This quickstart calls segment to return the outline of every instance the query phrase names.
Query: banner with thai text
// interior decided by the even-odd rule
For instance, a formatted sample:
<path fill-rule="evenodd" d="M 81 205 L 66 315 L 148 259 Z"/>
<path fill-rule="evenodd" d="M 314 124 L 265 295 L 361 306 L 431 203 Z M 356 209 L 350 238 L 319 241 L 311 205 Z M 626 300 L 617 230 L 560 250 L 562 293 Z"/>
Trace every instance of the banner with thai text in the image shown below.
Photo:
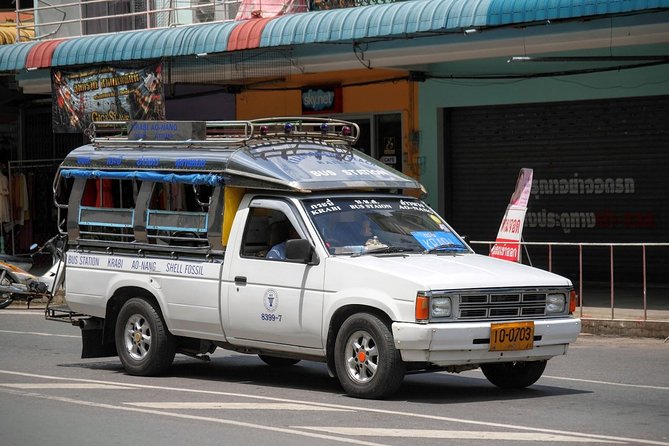
<path fill-rule="evenodd" d="M 162 62 L 143 67 L 131 68 L 99 67 L 76 71 L 52 69 L 52 89 L 54 99 L 52 103 L 53 129 L 55 133 L 81 133 L 94 121 L 165 120 L 165 106 L 162 77 Z"/>
<path fill-rule="evenodd" d="M 522 231 L 532 186 L 533 170 L 528 168 L 522 168 L 517 179 L 516 187 L 508 205 L 498 232 L 495 244 L 490 251 L 490 257 L 493 257 L 516 262 L 521 262 L 521 247 Z"/>

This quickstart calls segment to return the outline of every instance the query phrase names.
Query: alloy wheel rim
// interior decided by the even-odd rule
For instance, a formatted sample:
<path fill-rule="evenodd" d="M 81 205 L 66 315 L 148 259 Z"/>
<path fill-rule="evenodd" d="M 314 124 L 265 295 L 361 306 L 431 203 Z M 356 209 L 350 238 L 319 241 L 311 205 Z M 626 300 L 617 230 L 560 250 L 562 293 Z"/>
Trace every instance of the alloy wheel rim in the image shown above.
<path fill-rule="evenodd" d="M 357 331 L 350 335 L 346 343 L 345 358 L 347 372 L 351 379 L 358 383 L 367 383 L 374 378 L 378 370 L 379 356 L 377 345 L 373 337 L 367 331 Z"/>
<path fill-rule="evenodd" d="M 143 360 L 149 353 L 152 341 L 151 330 L 148 320 L 143 316 L 139 314 L 133 314 L 128 320 L 126 324 L 125 341 L 125 347 L 132 359 L 139 361 Z"/>

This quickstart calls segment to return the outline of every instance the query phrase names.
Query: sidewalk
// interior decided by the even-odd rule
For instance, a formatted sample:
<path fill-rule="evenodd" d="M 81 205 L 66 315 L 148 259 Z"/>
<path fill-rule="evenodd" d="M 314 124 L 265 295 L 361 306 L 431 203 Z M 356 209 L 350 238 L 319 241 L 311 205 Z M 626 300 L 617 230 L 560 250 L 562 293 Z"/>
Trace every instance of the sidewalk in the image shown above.
<path fill-rule="evenodd" d="M 613 290 L 613 306 L 611 300 L 611 291 L 610 284 L 599 284 L 584 285 L 582 298 L 583 308 L 578 307 L 574 314 L 582 318 L 582 332 L 596 334 L 604 334 L 635 337 L 651 337 L 665 339 L 669 337 L 669 286 L 649 286 L 646 291 L 646 308 L 644 312 L 644 304 L 643 287 L 639 284 L 616 284 Z"/>

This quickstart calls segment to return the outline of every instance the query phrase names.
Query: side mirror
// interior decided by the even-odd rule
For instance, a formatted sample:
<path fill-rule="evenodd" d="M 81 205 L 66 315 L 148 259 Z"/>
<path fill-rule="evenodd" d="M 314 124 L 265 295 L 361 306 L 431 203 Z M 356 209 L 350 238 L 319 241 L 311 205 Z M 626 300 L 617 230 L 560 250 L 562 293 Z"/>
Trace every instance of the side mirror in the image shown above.
<path fill-rule="evenodd" d="M 29 252 L 33 253 L 37 251 L 39 247 L 39 245 L 35 243 L 33 243 L 29 248 Z"/>
<path fill-rule="evenodd" d="M 286 255 L 286 260 L 294 262 L 313 264 L 317 263 L 317 259 L 314 259 L 315 255 L 314 248 L 308 240 L 304 239 L 294 239 L 286 241 L 286 247 L 285 251 Z"/>

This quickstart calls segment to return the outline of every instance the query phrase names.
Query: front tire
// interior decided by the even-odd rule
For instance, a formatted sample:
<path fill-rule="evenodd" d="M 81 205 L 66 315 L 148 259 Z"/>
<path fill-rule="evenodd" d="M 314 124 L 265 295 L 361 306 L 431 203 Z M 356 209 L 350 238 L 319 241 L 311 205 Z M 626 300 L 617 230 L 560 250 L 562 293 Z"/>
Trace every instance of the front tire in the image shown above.
<path fill-rule="evenodd" d="M 151 303 L 141 298 L 132 298 L 125 303 L 119 313 L 115 329 L 115 341 L 119 357 L 126 371 L 131 375 L 149 376 L 161 374 L 167 370 L 171 365 L 175 356 L 176 348 L 176 342 L 174 337 L 168 330 L 158 309 Z"/>
<path fill-rule="evenodd" d="M 12 293 L 6 292 L 0 294 L 0 309 L 3 309 L 9 306 L 13 301 Z M 1 278 L 0 282 L 0 286 L 9 286 L 15 283 L 3 270 L 2 280 Z"/>
<path fill-rule="evenodd" d="M 544 359 L 543 361 L 515 362 L 488 364 L 481 365 L 481 370 L 489 381 L 493 384 L 501 388 L 525 388 L 535 383 L 542 375 L 548 362 Z"/>
<path fill-rule="evenodd" d="M 405 365 L 401 358 L 400 353 L 394 346 L 392 334 L 388 326 L 380 319 L 374 315 L 365 313 L 351 315 L 342 325 L 337 335 L 334 356 L 336 374 L 342 386 L 348 395 L 359 398 L 384 398 L 396 392 L 402 382 L 405 372 Z"/>

